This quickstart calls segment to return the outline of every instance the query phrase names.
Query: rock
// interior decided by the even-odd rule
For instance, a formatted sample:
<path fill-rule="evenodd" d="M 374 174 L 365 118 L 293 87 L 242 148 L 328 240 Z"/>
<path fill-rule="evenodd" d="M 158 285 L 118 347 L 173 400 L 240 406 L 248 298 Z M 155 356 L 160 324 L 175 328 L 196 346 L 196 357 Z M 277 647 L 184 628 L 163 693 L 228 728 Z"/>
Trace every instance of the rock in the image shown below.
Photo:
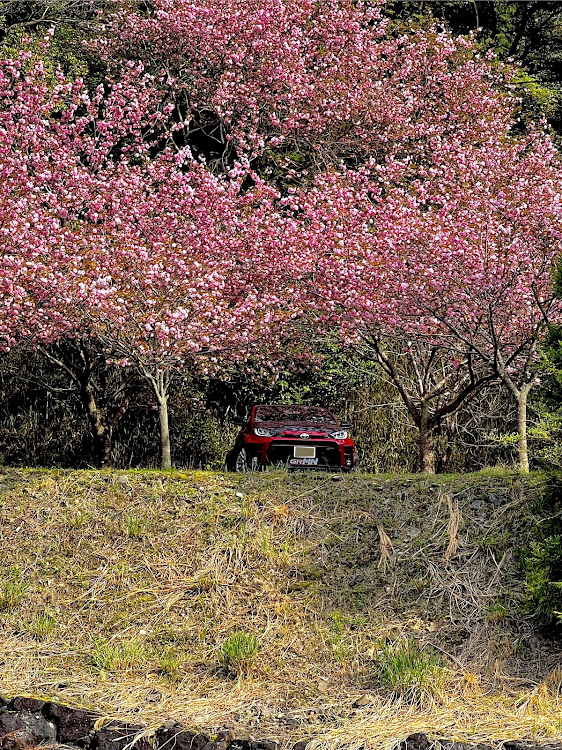
<path fill-rule="evenodd" d="M 366 695 L 360 696 L 352 705 L 353 708 L 360 708 L 365 707 L 371 705 L 373 701 L 373 697 L 367 693 Z"/>
<path fill-rule="evenodd" d="M 429 750 L 437 746 L 441 750 L 493 750 L 491 746 L 482 744 L 472 745 L 460 742 L 449 742 L 441 739 L 436 742 L 431 742 L 425 734 L 421 733 L 415 733 L 408 737 L 395 747 L 395 750 Z"/>
<path fill-rule="evenodd" d="M 471 508 L 476 510 L 484 508 L 486 504 L 484 500 L 480 499 L 474 499 L 470 504 Z"/>
<path fill-rule="evenodd" d="M 163 727 L 157 730 L 155 736 L 155 746 L 158 748 L 165 746 L 167 750 L 171 748 L 175 750 L 201 750 L 209 741 L 209 736 L 202 734 L 197 734 L 183 730 L 180 725 L 174 723 L 173 727 Z"/>
<path fill-rule="evenodd" d="M 144 728 L 137 726 L 117 723 L 108 725 L 95 732 L 91 742 L 91 746 L 92 750 L 124 750 L 127 746 L 140 750 L 152 750 L 152 746 L 145 736 L 132 744 L 135 737 Z"/>
<path fill-rule="evenodd" d="M 493 750 L 491 746 L 479 744 L 475 745 L 459 742 L 451 742 L 440 739 L 436 742 L 431 742 L 425 734 L 421 733 L 416 733 L 409 736 L 398 745 L 394 750 L 429 750 L 437 746 L 441 750 Z"/>
<path fill-rule="evenodd" d="M 89 711 L 82 709 L 75 709 L 56 703 L 46 703 L 43 714 L 57 726 L 57 741 L 62 744 L 76 744 L 82 747 L 89 747 L 94 730 L 94 725 L 99 716 Z"/>
<path fill-rule="evenodd" d="M 145 700 L 150 703 L 159 703 L 162 699 L 162 693 L 152 687 L 147 694 Z"/>
<path fill-rule="evenodd" d="M 415 526 L 411 526 L 406 529 L 406 533 L 411 539 L 415 538 L 421 534 L 421 530 Z"/>
<path fill-rule="evenodd" d="M 292 749 L 293 750 L 306 750 L 309 741 L 307 740 L 302 740 L 295 743 L 295 744 Z"/>
<path fill-rule="evenodd" d="M 431 744 L 426 735 L 422 733 L 416 733 L 409 736 L 397 746 L 395 750 L 428 750 Z"/>
<path fill-rule="evenodd" d="M 24 730 L 17 731 L 11 732 L 0 737 L 0 750 L 25 750 L 26 748 L 35 747 L 37 744 L 32 734 Z"/>
<path fill-rule="evenodd" d="M 122 491 L 128 492 L 132 492 L 132 487 L 131 483 L 129 479 L 126 475 L 119 475 L 117 479 L 117 483 L 119 487 Z"/>
<path fill-rule="evenodd" d="M 540 649 L 540 642 L 538 638 L 533 636 L 532 636 L 527 639 L 527 643 L 529 648 L 532 653 L 537 653 Z"/>
<path fill-rule="evenodd" d="M 229 743 L 227 750 L 278 750 L 279 746 L 277 742 L 265 740 L 257 741 L 251 738 L 249 739 L 236 739 Z"/>
<path fill-rule="evenodd" d="M 31 742 L 27 744 L 36 745 L 42 743 L 51 743 L 57 740 L 55 725 L 39 714 L 23 711 L 17 712 L 7 711 L 0 714 L 0 735 L 18 734 L 14 742 L 23 741 L 24 735 L 31 737 Z"/>
<path fill-rule="evenodd" d="M 221 730 L 217 733 L 217 742 L 222 743 L 229 743 L 235 739 L 235 734 L 233 730 L 225 728 Z"/>
<path fill-rule="evenodd" d="M 46 701 L 27 697 L 15 697 L 10 703 L 10 710 L 19 712 L 23 711 L 28 712 L 40 712 L 46 704 Z"/>

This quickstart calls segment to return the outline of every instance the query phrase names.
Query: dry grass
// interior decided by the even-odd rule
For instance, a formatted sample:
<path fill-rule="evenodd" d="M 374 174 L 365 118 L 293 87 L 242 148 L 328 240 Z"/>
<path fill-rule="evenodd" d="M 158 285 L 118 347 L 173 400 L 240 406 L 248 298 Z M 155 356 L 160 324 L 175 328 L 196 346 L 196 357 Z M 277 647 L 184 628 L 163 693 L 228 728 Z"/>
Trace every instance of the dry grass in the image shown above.
<path fill-rule="evenodd" d="M 451 558 L 456 554 L 460 546 L 460 540 L 458 534 L 459 529 L 462 518 L 460 511 L 458 501 L 453 501 L 451 497 L 447 496 L 446 500 L 449 514 L 449 519 L 447 529 L 447 533 L 449 541 L 444 557 L 447 562 L 450 562 Z"/>
<path fill-rule="evenodd" d="M 212 734 L 225 725 L 258 737 L 282 738 L 287 742 L 314 736 L 314 747 L 387 748 L 414 731 L 472 742 L 500 741 L 512 738 L 542 740 L 562 735 L 562 674 L 557 669 L 560 653 L 555 644 L 542 642 L 521 610 L 522 585 L 514 551 L 526 544 L 534 522 L 527 505 L 541 478 L 523 479 L 514 474 L 431 479 L 354 475 L 341 480 L 279 473 L 239 476 L 199 472 L 163 474 L 152 472 L 110 472 L 6 471 L 0 501 L 0 585 L 21 592 L 0 615 L 0 692 L 11 694 L 33 694 L 85 706 L 153 729 L 169 717 Z M 422 704 L 391 693 L 379 679 L 382 645 L 413 637 L 421 648 L 440 654 L 447 680 Z M 243 631 L 257 638 L 258 651 L 250 666 L 236 674 L 225 668 L 222 647 L 231 634 Z M 354 710 L 352 703 L 365 692 L 374 696 L 369 706 Z"/>
<path fill-rule="evenodd" d="M 379 536 L 380 548 L 380 558 L 378 566 L 385 574 L 388 567 L 392 566 L 395 561 L 395 551 L 392 542 L 381 523 L 376 525 Z"/>

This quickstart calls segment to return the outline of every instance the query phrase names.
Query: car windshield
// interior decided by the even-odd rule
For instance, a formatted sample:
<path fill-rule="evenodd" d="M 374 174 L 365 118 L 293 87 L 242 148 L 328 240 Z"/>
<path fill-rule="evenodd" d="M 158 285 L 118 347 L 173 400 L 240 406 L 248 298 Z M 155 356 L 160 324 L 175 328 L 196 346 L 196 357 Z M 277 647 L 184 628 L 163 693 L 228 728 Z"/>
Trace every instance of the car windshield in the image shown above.
<path fill-rule="evenodd" d="M 254 416 L 254 422 L 274 422 L 319 423 L 323 424 L 338 425 L 331 413 L 326 409 L 320 407 L 304 406 L 258 406 Z"/>

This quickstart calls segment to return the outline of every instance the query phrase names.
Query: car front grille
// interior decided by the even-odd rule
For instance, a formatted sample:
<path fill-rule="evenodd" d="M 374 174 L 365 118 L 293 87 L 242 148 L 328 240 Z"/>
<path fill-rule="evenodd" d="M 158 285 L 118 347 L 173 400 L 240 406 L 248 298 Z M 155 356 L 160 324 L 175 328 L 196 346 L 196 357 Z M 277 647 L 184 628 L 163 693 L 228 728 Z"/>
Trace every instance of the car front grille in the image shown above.
<path fill-rule="evenodd" d="M 307 468 L 318 468 L 341 467 L 341 456 L 339 448 L 337 444 L 322 442 L 308 441 L 304 441 L 297 444 L 316 447 L 316 456 L 318 460 L 318 464 Z M 267 463 L 274 465 L 284 465 L 288 464 L 289 459 L 293 458 L 295 443 L 275 441 L 271 443 L 267 452 Z"/>

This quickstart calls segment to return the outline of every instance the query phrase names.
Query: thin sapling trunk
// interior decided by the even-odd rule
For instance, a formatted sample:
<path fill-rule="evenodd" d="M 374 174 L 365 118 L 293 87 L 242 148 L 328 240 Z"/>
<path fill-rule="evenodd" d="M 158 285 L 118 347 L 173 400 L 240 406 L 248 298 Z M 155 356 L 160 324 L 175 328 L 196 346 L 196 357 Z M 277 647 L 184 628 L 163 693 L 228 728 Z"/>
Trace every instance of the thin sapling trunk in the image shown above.
<path fill-rule="evenodd" d="M 168 412 L 168 402 L 167 395 L 165 394 L 158 397 L 158 406 L 161 437 L 161 468 L 164 470 L 168 470 L 172 468 L 171 457 L 171 449 L 169 425 Z"/>

